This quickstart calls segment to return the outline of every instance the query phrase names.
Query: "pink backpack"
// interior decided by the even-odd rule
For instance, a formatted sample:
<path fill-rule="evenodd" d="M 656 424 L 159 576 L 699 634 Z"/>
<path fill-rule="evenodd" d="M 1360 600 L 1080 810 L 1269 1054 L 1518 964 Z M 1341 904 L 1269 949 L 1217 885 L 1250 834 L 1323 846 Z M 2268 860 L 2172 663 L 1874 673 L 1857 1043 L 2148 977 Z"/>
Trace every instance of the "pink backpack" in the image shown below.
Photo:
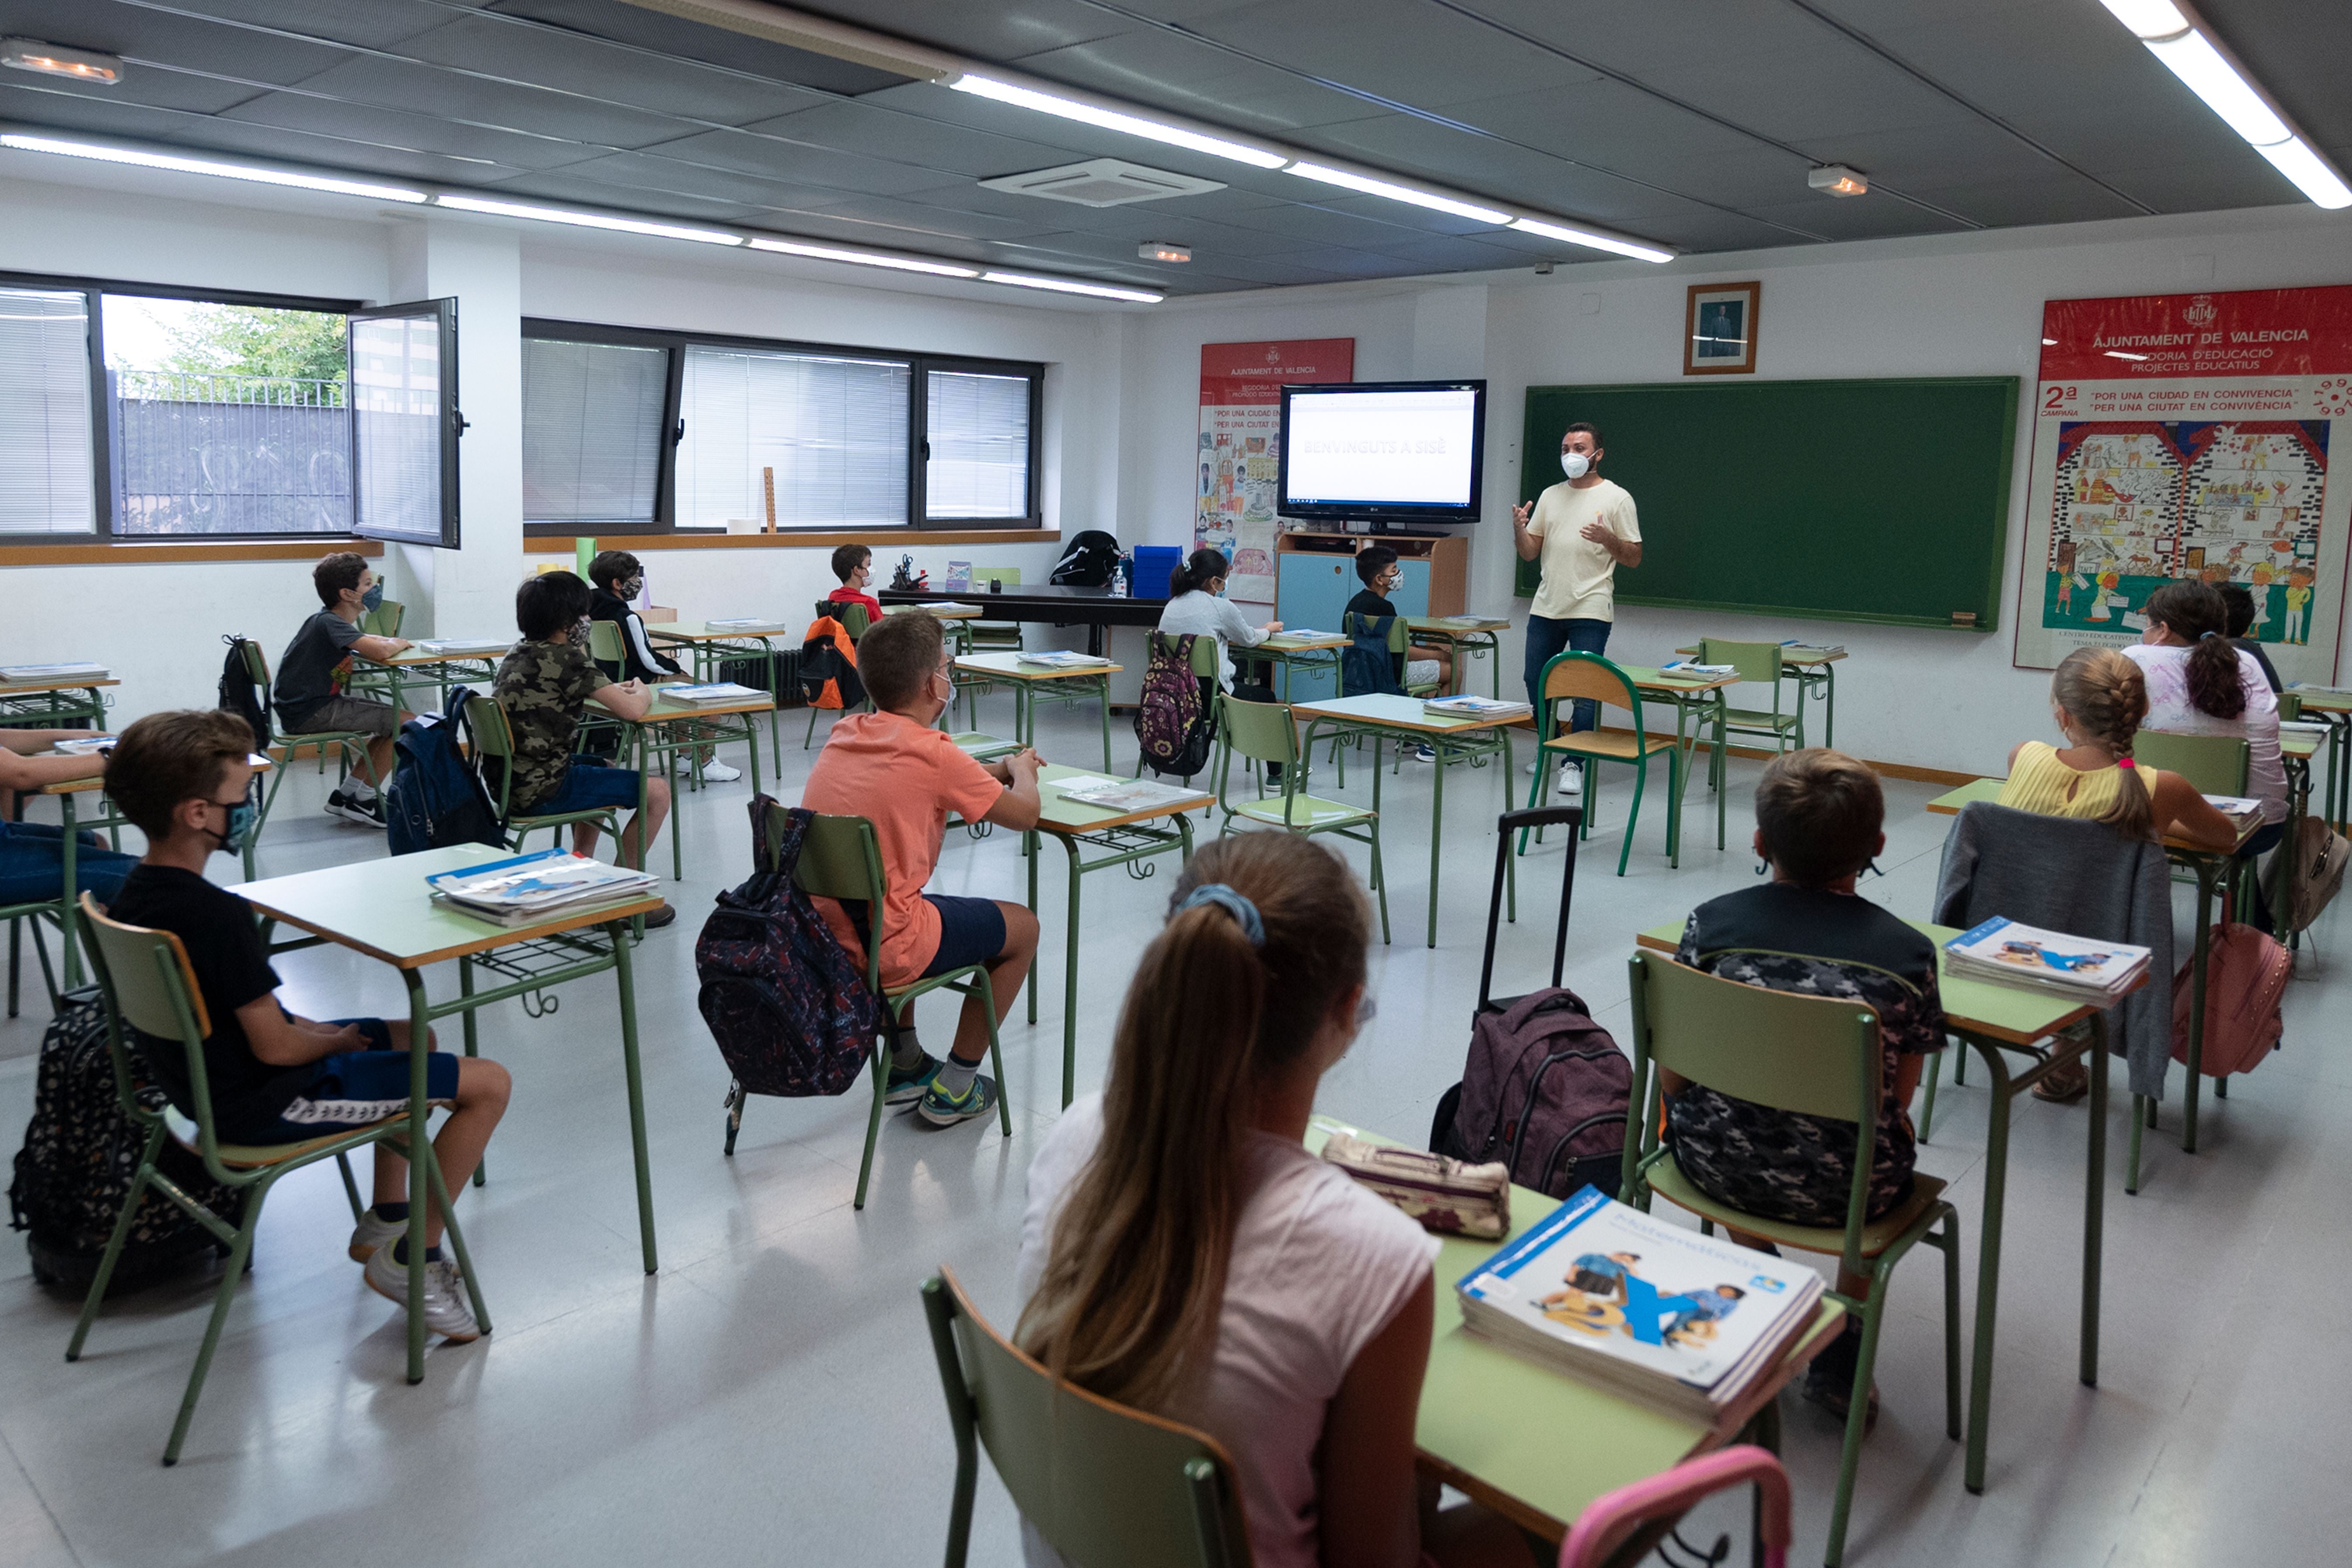
<path fill-rule="evenodd" d="M 2249 1071 L 2278 1044 L 2283 1031 L 2281 1004 L 2292 969 L 2292 957 L 2283 945 L 2253 926 L 2232 922 L 2218 926 L 2210 948 L 2200 1070 L 2211 1078 Z M 2186 1064 L 2192 1002 L 2193 956 L 2175 976 L 2173 994 L 2172 1058 Z"/>

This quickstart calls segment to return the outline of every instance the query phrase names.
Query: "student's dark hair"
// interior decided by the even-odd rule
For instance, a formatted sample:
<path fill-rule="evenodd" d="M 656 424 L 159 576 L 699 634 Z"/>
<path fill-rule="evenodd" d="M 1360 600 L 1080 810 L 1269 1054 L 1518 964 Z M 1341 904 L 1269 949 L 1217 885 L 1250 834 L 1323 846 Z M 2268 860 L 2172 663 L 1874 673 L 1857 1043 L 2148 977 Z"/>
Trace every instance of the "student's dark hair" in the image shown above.
<path fill-rule="evenodd" d="M 869 547 L 853 543 L 837 546 L 831 554 L 831 567 L 837 580 L 845 584 L 859 566 L 871 560 L 872 552 Z"/>
<path fill-rule="evenodd" d="M 516 616 L 519 630 L 525 639 L 543 641 L 572 626 L 589 613 L 592 600 L 588 584 L 573 573 L 558 571 L 541 574 L 526 579 L 517 590 Z"/>
<path fill-rule="evenodd" d="M 1244 1187 L 1253 1090 L 1292 1069 L 1347 994 L 1364 982 L 1370 927 L 1368 903 L 1344 861 L 1325 847 L 1292 834 L 1255 832 L 1203 847 L 1176 880 L 1171 909 L 1199 886 L 1223 883 L 1256 907 L 1265 942 L 1255 947 L 1231 910 L 1214 902 L 1176 910 L 1140 957 L 1118 1022 L 1097 1150 L 1073 1183 L 1053 1233 L 1044 1274 L 1015 1330 L 1018 1342 L 1058 1375 L 1111 1399 L 1162 1410 L 1213 1353 Z"/>
<path fill-rule="evenodd" d="M 1768 763 L 1755 794 L 1755 811 L 1764 855 L 1786 880 L 1806 887 L 1820 887 L 1861 870 L 1872 859 L 1884 818 L 1884 795 L 1877 776 L 1867 765 L 1843 752 L 1815 747 L 1782 753 Z"/>
<path fill-rule="evenodd" d="M 615 584 L 635 578 L 642 572 L 642 563 L 633 553 L 624 551 L 613 550 L 600 552 L 592 561 L 588 569 L 588 579 L 596 585 L 610 590 Z"/>
<path fill-rule="evenodd" d="M 2241 679 L 2240 652 L 2229 639 L 2229 616 L 2221 595 L 2211 584 L 2198 581 L 2174 581 L 2156 590 L 2146 603 L 2145 613 L 2150 621 L 2162 626 L 2191 646 L 2185 672 L 2190 704 L 2208 716 L 2227 720 L 2239 718 L 2247 703 Z"/>
<path fill-rule="evenodd" d="M 1567 435 L 1581 432 L 1590 436 L 1596 450 L 1602 449 L 1604 446 L 1601 434 L 1592 423 L 1578 421 L 1565 426 L 1562 437 L 1563 441 Z"/>
<path fill-rule="evenodd" d="M 338 552 L 323 557 L 314 567 L 313 575 L 314 586 L 323 606 L 331 609 L 338 605 L 342 591 L 357 589 L 368 568 L 366 558 L 354 552 Z"/>
<path fill-rule="evenodd" d="M 916 700 L 937 668 L 944 644 L 942 622 L 929 614 L 904 614 L 885 617 L 873 625 L 856 644 L 856 662 L 859 677 L 878 710 L 892 710 Z"/>
<path fill-rule="evenodd" d="M 1370 586 L 1398 559 L 1397 552 L 1390 547 L 1375 545 L 1360 550 L 1355 559 L 1355 571 L 1360 581 Z"/>
<path fill-rule="evenodd" d="M 1215 549 L 1202 548 L 1194 551 L 1170 574 L 1170 597 L 1174 597 L 1206 587 L 1209 583 L 1227 577 L 1231 569 L 1224 554 Z"/>
<path fill-rule="evenodd" d="M 2084 647 L 2068 653 L 2053 673 L 2052 701 L 2084 738 L 2098 742 L 2121 763 L 2133 757 L 2136 736 L 2148 708 L 2145 674 L 2138 665 L 2117 648 Z M 2154 837 L 2153 805 L 2147 779 L 2137 765 L 2124 769 L 2116 804 L 2099 820 L 2125 837 L 2142 839 Z"/>
<path fill-rule="evenodd" d="M 229 764 L 249 757 L 255 735 L 245 719 L 225 710 L 162 710 L 138 719 L 121 732 L 108 760 L 104 788 L 116 805 L 153 843 L 160 843 L 171 835 L 173 815 L 180 803 L 194 798 L 211 799 Z"/>
<path fill-rule="evenodd" d="M 2254 618 L 2255 605 L 2252 592 L 2242 584 L 2228 583 L 2216 585 L 2216 590 L 2222 599 L 2225 610 L 2227 635 L 2233 639 L 2245 637 L 2251 629 Z"/>

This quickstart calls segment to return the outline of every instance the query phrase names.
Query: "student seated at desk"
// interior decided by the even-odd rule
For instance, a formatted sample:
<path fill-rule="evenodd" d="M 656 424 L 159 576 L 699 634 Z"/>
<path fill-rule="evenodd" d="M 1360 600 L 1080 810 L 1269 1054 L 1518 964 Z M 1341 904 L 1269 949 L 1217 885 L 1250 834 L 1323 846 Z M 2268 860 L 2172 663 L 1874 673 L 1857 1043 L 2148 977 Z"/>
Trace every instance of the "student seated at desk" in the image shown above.
<path fill-rule="evenodd" d="M 636 556 L 625 551 L 605 551 L 590 562 L 591 622 L 605 621 L 616 626 L 623 655 L 620 662 L 594 661 L 609 680 L 633 680 L 653 685 L 667 679 L 688 679 L 686 670 L 667 653 L 651 644 L 643 619 L 630 605 L 644 591 L 644 570 Z M 715 759 L 714 747 L 697 748 L 704 779 L 727 784 L 740 779 L 741 772 Z M 587 752 L 608 760 L 617 752 L 618 733 L 608 729 L 596 731 L 586 744 Z"/>
<path fill-rule="evenodd" d="M 178 935 L 212 1027 L 204 1043 L 205 1075 L 218 1135 L 224 1142 L 257 1144 L 294 1143 L 407 1113 L 411 1083 L 408 1019 L 349 1018 L 318 1022 L 290 1015 L 277 999 L 278 980 L 249 907 L 203 875 L 211 855 L 238 848 L 248 826 L 251 731 L 241 718 L 222 710 L 178 710 L 142 717 L 124 731 L 109 768 L 109 791 L 121 810 L 149 838 L 148 851 L 124 882 L 109 912 L 115 921 Z M 432 1051 L 425 1076 L 432 1102 L 451 1110 L 433 1144 L 447 1193 L 463 1192 L 508 1104 L 511 1079 L 497 1062 Z M 374 1150 L 373 1206 L 362 1215 L 347 1247 L 371 1289 L 404 1306 L 408 1297 L 408 1163 L 379 1143 Z M 427 1325 L 453 1342 L 472 1341 L 480 1333 L 453 1263 L 439 1255 L 444 1216 L 428 1205 L 424 1300 Z M 194 1114 L 183 1043 L 149 1038 L 142 1046 L 152 1077 L 184 1114 Z"/>
<path fill-rule="evenodd" d="M 548 572 L 527 579 L 518 590 L 515 613 L 522 639 L 500 662 L 493 690 L 512 733 L 515 752 L 509 809 L 511 816 L 554 815 L 599 807 L 633 807 L 638 800 L 639 776 L 635 770 L 613 767 L 598 756 L 572 753 L 573 740 L 586 702 L 591 697 L 621 720 L 638 721 L 653 709 L 654 696 L 641 680 L 613 682 L 590 660 L 586 645 L 591 597 L 588 584 L 572 572 Z M 646 847 L 659 832 L 672 800 L 666 776 L 645 780 L 645 808 L 623 828 L 615 858 L 623 867 L 642 867 Z M 593 822 L 572 825 L 572 849 L 592 856 L 601 833 Z M 644 917 L 647 929 L 665 927 L 676 919 L 675 908 L 666 904 Z M 488 782 L 495 793 L 499 781 L 494 773 Z"/>
<path fill-rule="evenodd" d="M 924 892 L 937 868 L 948 813 L 1025 832 L 1039 821 L 1038 758 L 1032 749 L 991 764 L 976 762 L 935 724 L 954 697 L 953 668 L 937 616 L 904 614 L 876 622 L 859 645 L 859 670 L 876 711 L 845 714 L 836 721 L 804 785 L 801 805 L 821 815 L 866 817 L 873 824 L 886 881 L 886 903 L 879 919 L 879 976 L 887 988 L 974 963 L 986 966 L 999 1024 L 1009 1013 L 1034 961 L 1039 931 L 1036 915 L 1020 903 Z M 965 998 L 949 1059 L 929 1058 L 916 1037 L 911 1002 L 902 1013 L 885 1095 L 886 1103 L 913 1104 L 924 1121 L 943 1127 L 993 1113 L 1001 1089 L 994 1080 L 976 1072 L 988 1051 L 988 1020 L 977 997 Z M 863 963 L 866 942 L 876 940 L 874 911 L 824 899 L 814 900 L 839 941 Z"/>
<path fill-rule="evenodd" d="M 1771 868 L 1772 880 L 1703 902 L 1688 918 L 1675 957 L 1680 963 L 1759 988 L 1856 999 L 1877 1014 L 1884 1045 L 1884 1087 L 1865 1216 L 1876 1219 L 1906 1201 L 1912 1193 L 1916 1139 L 1906 1111 L 1926 1058 L 1945 1046 L 1936 947 L 1926 935 L 1854 891 L 1857 877 L 1885 847 L 1883 794 L 1876 775 L 1864 763 L 1831 749 L 1809 748 L 1772 758 L 1756 791 L 1755 852 Z M 1857 1128 L 1848 1121 L 1767 1108 L 1669 1074 L 1664 1074 L 1667 1142 L 1681 1170 L 1694 1184 L 1717 1200 L 1760 1216 L 1798 1225 L 1840 1228 L 1846 1223 Z M 1857 1370 L 1862 1327 L 1853 1320 L 1809 1369 L 1805 1397 L 1843 1418 Z M 1841 1277 L 1839 1289 L 1858 1298 L 1869 1294 L 1867 1276 Z M 1744 1246 L 1767 1245 L 1734 1231 Z"/>
<path fill-rule="evenodd" d="M 1223 597 L 1228 569 L 1227 560 L 1219 550 L 1199 548 L 1170 574 L 1170 597 L 1156 628 L 1164 637 L 1205 636 L 1215 637 L 1219 649 L 1219 683 L 1238 700 L 1269 703 L 1278 700 L 1260 661 L 1254 663 L 1249 679 L 1237 679 L 1230 647 L 1254 647 L 1282 629 L 1282 622 L 1270 621 L 1253 627 L 1237 606 Z M 1281 763 L 1269 762 L 1265 765 L 1267 782 L 1279 784 Z"/>
<path fill-rule="evenodd" d="M 1365 586 L 1348 602 L 1345 613 L 1376 617 L 1398 616 L 1399 612 L 1386 595 L 1395 590 L 1403 578 L 1396 552 L 1390 547 L 1374 545 L 1359 552 L 1355 559 L 1355 571 Z M 1454 670 L 1453 655 L 1448 647 L 1416 643 L 1412 646 L 1404 672 L 1404 682 L 1408 687 L 1429 684 L 1443 686 L 1451 680 Z"/>
<path fill-rule="evenodd" d="M 61 830 L 58 826 L 16 821 L 17 792 L 104 774 L 108 760 L 101 754 L 44 756 L 60 740 L 92 740 L 99 732 L 87 730 L 0 728 L 0 906 L 57 900 L 62 892 Z M 102 847 L 96 834 L 85 831 L 77 836 L 76 892 L 89 890 L 103 904 L 110 904 L 137 858 Z"/>
<path fill-rule="evenodd" d="M 864 591 L 870 582 L 872 552 L 867 546 L 845 544 L 835 548 L 831 556 L 831 567 L 840 584 L 828 595 L 826 603 L 856 604 L 866 608 L 870 623 L 883 619 L 883 610 L 878 601 Z"/>
<path fill-rule="evenodd" d="M 2270 689 L 2274 695 L 2284 690 L 2284 685 L 2261 642 L 2251 635 L 2256 609 L 2252 591 L 2236 582 L 2217 585 L 2227 613 L 2227 635 L 2242 652 L 2252 657 L 2262 669 Z"/>
<path fill-rule="evenodd" d="M 1471 1509 L 1417 1518 L 1413 1431 L 1433 1333 L 1434 1237 L 1303 1146 L 1320 1078 L 1341 1059 L 1372 1013 L 1365 980 L 1370 910 L 1346 864 L 1326 847 L 1292 834 L 1247 834 L 1203 847 L 1177 880 L 1165 926 L 1142 953 L 1119 1015 L 1107 1084 L 1066 1109 L 1032 1162 L 1015 1282 L 1026 1302 L 1013 1337 L 1056 1375 L 1100 1395 L 1207 1432 L 1231 1454 L 1257 1568 L 1412 1568 L 1427 1551 L 1442 1563 L 1531 1563 L 1515 1531 Z M 1030 1568 L 1055 1568 L 1059 1556 L 1024 1526 Z"/>
<path fill-rule="evenodd" d="M 272 703 L 287 738 L 337 730 L 367 734 L 365 776 L 352 774 L 328 796 L 325 811 L 362 826 L 385 826 L 377 788 L 394 768 L 398 726 L 412 715 L 383 702 L 345 695 L 353 654 L 376 662 L 390 658 L 413 646 L 404 639 L 362 634 L 359 620 L 383 602 L 382 583 L 361 554 L 345 551 L 326 556 L 313 568 L 314 585 L 323 607 L 304 622 L 279 658 Z"/>

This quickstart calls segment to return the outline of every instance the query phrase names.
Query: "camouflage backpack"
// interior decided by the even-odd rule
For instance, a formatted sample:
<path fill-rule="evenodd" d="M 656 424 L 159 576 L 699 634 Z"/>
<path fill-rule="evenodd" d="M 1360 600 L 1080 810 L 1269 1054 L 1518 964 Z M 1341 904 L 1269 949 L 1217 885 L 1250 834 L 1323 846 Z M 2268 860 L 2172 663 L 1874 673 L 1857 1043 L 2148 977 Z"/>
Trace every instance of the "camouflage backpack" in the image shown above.
<path fill-rule="evenodd" d="M 1214 731 L 1213 720 L 1203 698 L 1201 679 L 1194 674 L 1192 661 L 1196 636 L 1188 634 L 1171 637 L 1154 632 L 1150 637 L 1150 652 L 1134 721 L 1142 763 L 1157 773 L 1190 778 L 1206 765 Z"/>

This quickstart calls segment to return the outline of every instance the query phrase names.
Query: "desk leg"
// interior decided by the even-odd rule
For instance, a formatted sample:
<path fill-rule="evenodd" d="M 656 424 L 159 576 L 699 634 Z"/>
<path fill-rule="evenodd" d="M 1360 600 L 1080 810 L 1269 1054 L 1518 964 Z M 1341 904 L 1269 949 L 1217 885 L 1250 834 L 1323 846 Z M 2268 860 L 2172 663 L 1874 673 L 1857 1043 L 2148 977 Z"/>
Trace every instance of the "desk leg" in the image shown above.
<path fill-rule="evenodd" d="M 1076 837 L 1061 836 L 1068 858 L 1068 896 L 1066 914 L 1064 1058 L 1062 1078 L 1062 1108 L 1066 1110 L 1074 1096 L 1076 1033 L 1075 1019 L 1077 989 L 1083 868 Z M 1033 1003 L 1035 987 L 1034 972 L 1031 985 Z"/>
<path fill-rule="evenodd" d="M 1824 731 L 1822 744 L 1825 748 L 1834 748 L 1834 703 L 1835 667 L 1832 661 L 1821 666 L 1824 680 Z"/>
<path fill-rule="evenodd" d="M 2206 1016 L 2212 900 L 2220 868 L 2215 857 L 2200 856 L 2197 864 L 2198 899 L 2191 978 L 2191 1011 L 2186 1067 L 2187 1079 L 2184 1089 L 2182 1151 L 2190 1154 L 2196 1152 L 2201 1071 L 2201 1055 Z"/>
<path fill-rule="evenodd" d="M 1022 837 L 1023 852 L 1028 865 L 1028 907 L 1034 917 L 1038 913 L 1038 845 L 1036 830 L 1033 828 L 1024 832 Z M 1037 987 L 1033 959 L 1033 971 L 1027 989 L 1027 1022 L 1034 1026 L 1038 1019 Z"/>
<path fill-rule="evenodd" d="M 1720 771 L 1717 791 L 1718 825 L 1718 852 L 1726 847 L 1726 805 L 1727 795 L 1727 697 L 1719 689 L 1715 696 L 1715 727 L 1711 749 L 1719 761 Z"/>
<path fill-rule="evenodd" d="M 1426 945 L 1433 950 L 1438 906 L 1440 867 L 1442 853 L 1444 813 L 1444 788 L 1451 748 L 1441 741 L 1441 749 L 1434 769 L 1429 889 L 1429 916 Z M 1381 771 L 1376 750 L 1374 774 L 1376 795 Z M 1401 751 L 1408 738 L 1400 738 Z"/>
<path fill-rule="evenodd" d="M 478 1057 L 477 1009 L 469 1005 L 461 1014 L 464 1055 L 468 1058 Z M 474 965 L 471 956 L 461 955 L 458 961 L 461 999 L 469 1001 L 474 993 Z M 487 1178 L 487 1156 L 478 1162 L 472 1179 L 472 1185 L 478 1188 L 485 1186 Z"/>
<path fill-rule="evenodd" d="M 427 1062 L 430 1052 L 429 1012 L 422 978 L 417 970 L 402 971 L 410 1005 L 411 1096 L 408 1137 L 409 1212 L 406 1242 L 411 1266 L 407 1272 L 406 1381 L 412 1384 L 422 1382 L 426 1326 L 424 1315 L 425 1228 L 428 1197 L 428 1090 Z"/>
<path fill-rule="evenodd" d="M 1971 1383 L 1964 1475 L 1966 1489 L 1975 1495 L 1984 1490 L 2002 1220 L 2012 1088 L 2007 1067 L 1995 1047 L 1979 1046 L 1992 1085 L 1990 1099 L 1976 1320 L 1971 1354 Z"/>
<path fill-rule="evenodd" d="M 1107 773 L 1112 771 L 1110 706 L 1108 696 L 1109 677 L 1105 675 L 1098 678 L 1098 700 L 1102 724 L 1104 769 Z"/>
<path fill-rule="evenodd" d="M 760 794 L 761 789 L 761 776 L 757 760 L 756 719 L 747 714 L 743 720 L 747 747 L 747 752 L 754 795 Z M 675 843 L 677 837 L 677 827 L 672 824 L 672 836 Z M 781 777 L 780 769 L 776 776 Z"/>
<path fill-rule="evenodd" d="M 2109 1050 L 2105 1014 L 2094 1014 L 2089 1021 L 2091 1073 L 2082 1293 L 2079 1380 L 2085 1386 L 2096 1386 L 2103 1248 L 2104 1169 L 2109 1097 Z"/>
<path fill-rule="evenodd" d="M 613 943 L 621 1020 L 624 1059 L 645 1273 L 651 1275 L 658 1269 L 638 1041 L 629 922 L 616 921 L 604 927 Z"/>
<path fill-rule="evenodd" d="M 1499 731 L 1503 745 L 1504 767 L 1502 778 L 1503 811 L 1510 811 L 1510 796 L 1516 773 L 1511 728 L 1504 727 Z M 1505 856 L 1507 888 L 1507 916 L 1509 921 L 1516 923 L 1516 856 Z M 1572 835 L 1567 849 L 1571 865 L 1574 854 L 1574 842 Z"/>
<path fill-rule="evenodd" d="M 61 813 L 60 848 L 63 905 L 59 925 L 65 989 L 70 991 L 81 984 L 81 969 L 76 933 L 77 921 L 73 911 L 77 898 L 78 819 L 75 795 L 69 792 L 58 795 Z"/>

